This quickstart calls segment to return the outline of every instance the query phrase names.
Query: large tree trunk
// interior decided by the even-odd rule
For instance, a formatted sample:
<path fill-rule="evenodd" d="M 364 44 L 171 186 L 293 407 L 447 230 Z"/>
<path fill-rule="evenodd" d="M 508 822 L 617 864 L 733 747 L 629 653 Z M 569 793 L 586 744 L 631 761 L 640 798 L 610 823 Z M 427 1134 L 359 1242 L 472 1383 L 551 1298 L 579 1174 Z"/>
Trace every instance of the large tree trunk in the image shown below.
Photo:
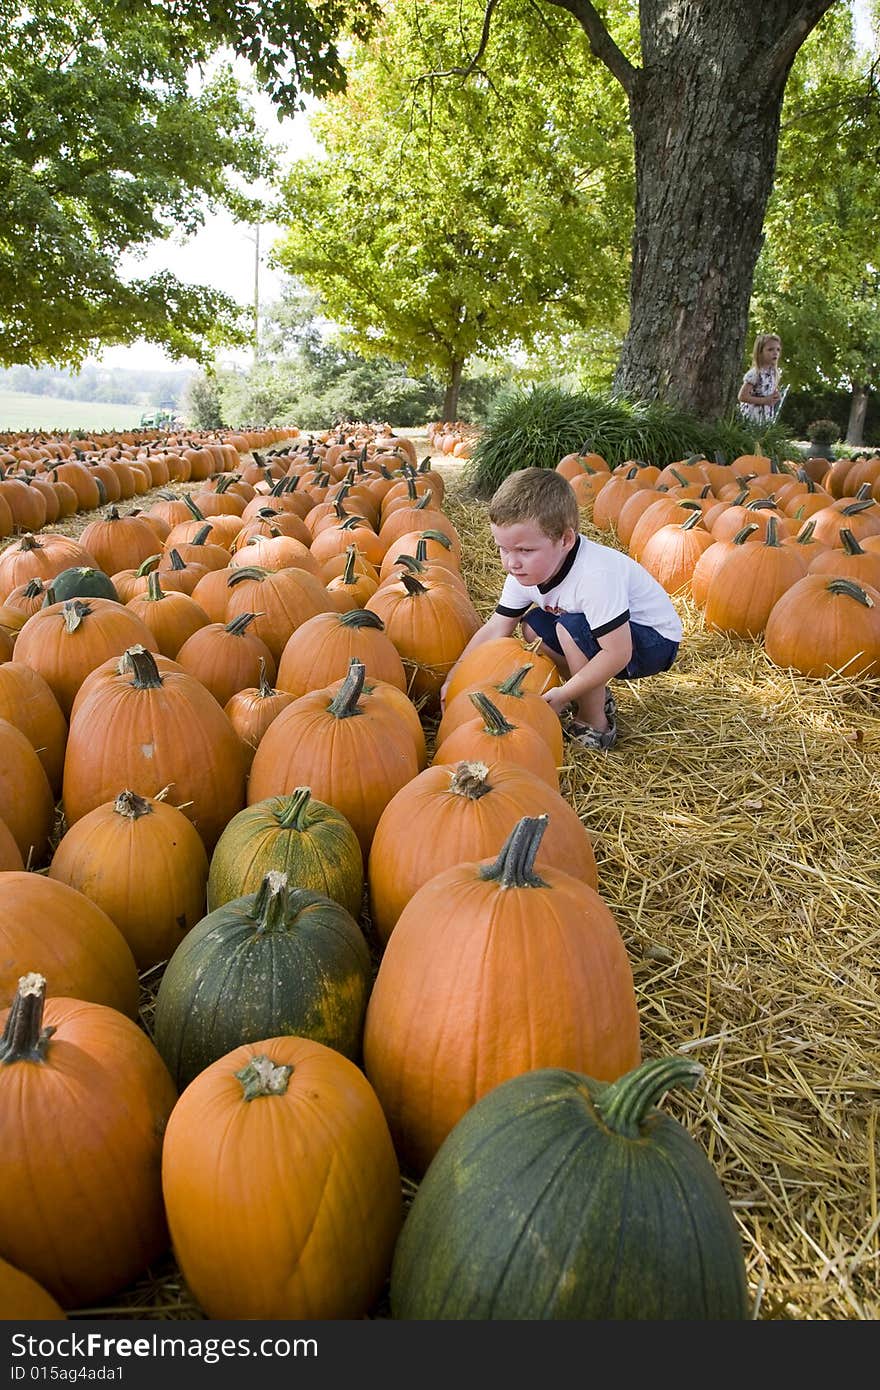
<path fill-rule="evenodd" d="M 846 444 L 859 446 L 863 443 L 865 422 L 869 401 L 870 387 L 854 384 L 852 388 L 849 417 L 845 439 Z"/>
<path fill-rule="evenodd" d="M 459 398 L 463 368 L 464 364 L 462 360 L 454 359 L 451 365 L 450 375 L 445 392 L 443 406 L 443 420 L 453 422 L 457 420 Z"/>
<path fill-rule="evenodd" d="M 774 176 L 781 108 L 786 78 L 797 50 L 832 0 L 640 0 L 642 66 L 637 68 L 618 50 L 589 0 L 557 0 L 580 20 L 596 53 L 622 83 L 629 96 L 636 162 L 636 199 L 630 301 L 630 323 L 615 378 L 616 390 L 636 398 L 662 400 L 712 420 L 732 409 L 743 370 L 753 272 L 761 245 L 763 219 Z"/>

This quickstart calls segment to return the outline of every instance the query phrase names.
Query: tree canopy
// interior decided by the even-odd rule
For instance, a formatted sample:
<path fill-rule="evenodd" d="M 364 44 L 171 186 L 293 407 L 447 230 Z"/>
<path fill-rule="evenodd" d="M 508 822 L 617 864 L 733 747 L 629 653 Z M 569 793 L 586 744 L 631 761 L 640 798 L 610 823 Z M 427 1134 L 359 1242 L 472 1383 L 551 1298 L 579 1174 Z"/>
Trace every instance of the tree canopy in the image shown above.
<path fill-rule="evenodd" d="M 461 371 L 468 360 L 530 346 L 562 325 L 595 326 L 619 315 L 625 301 L 632 170 L 624 101 L 603 70 L 585 65 L 586 38 L 522 0 L 507 4 L 504 23 L 494 34 L 492 75 L 476 68 L 469 81 L 453 71 L 463 44 L 478 48 L 482 19 L 480 5 L 436 0 L 430 7 L 390 4 L 381 30 L 354 54 L 346 92 L 330 99 L 311 123 L 326 153 L 294 164 L 285 184 L 288 229 L 277 253 L 280 265 L 320 291 L 328 315 L 342 326 L 347 347 L 404 361 L 414 373 L 431 372 L 449 387 L 444 415 L 454 417 Z"/>
<path fill-rule="evenodd" d="M 345 78 L 336 36 L 345 23 L 362 33 L 378 8 L 368 0 L 328 0 L 316 6 L 305 0 L 240 0 L 219 6 L 207 0 L 177 0 L 173 7 L 146 0 L 34 0 L 26 7 L 0 0 L 0 180 L 4 189 L 4 213 L 0 229 L 0 361 L 8 363 L 77 363 L 97 345 L 129 342 L 140 336 L 165 345 L 172 354 L 204 358 L 217 340 L 242 341 L 247 332 L 237 306 L 227 295 L 181 282 L 169 273 L 131 280 L 120 275 L 120 258 L 176 231 L 193 232 L 209 209 L 224 207 L 247 221 L 255 217 L 255 200 L 241 193 L 273 169 L 271 154 L 228 64 L 206 79 L 206 64 L 223 46 L 247 60 L 280 109 L 294 109 L 306 91 L 320 95 L 343 86 Z"/>
<path fill-rule="evenodd" d="M 789 82 L 783 114 L 777 175 L 765 222 L 765 242 L 756 270 L 752 317 L 755 332 L 769 325 L 783 337 L 785 379 L 796 387 L 842 387 L 853 394 L 849 438 L 858 443 L 868 392 L 880 385 L 880 203 L 877 172 L 880 155 L 880 74 L 877 60 L 855 50 L 845 8 L 830 14 L 804 47 Z"/>

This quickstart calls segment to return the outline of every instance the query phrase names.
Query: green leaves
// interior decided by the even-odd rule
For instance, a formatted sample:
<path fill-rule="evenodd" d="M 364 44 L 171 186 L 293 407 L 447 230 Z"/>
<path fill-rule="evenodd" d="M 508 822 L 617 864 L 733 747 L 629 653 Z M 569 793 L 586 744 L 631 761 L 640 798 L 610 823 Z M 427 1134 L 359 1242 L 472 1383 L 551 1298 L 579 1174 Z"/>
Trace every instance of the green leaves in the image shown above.
<path fill-rule="evenodd" d="M 277 254 L 284 268 L 321 292 L 328 316 L 343 325 L 346 345 L 365 353 L 386 355 L 449 382 L 461 363 L 530 345 L 562 324 L 594 324 L 617 312 L 625 299 L 631 172 L 622 97 L 605 72 L 585 57 L 583 35 L 568 21 L 549 23 L 531 6 L 518 3 L 497 10 L 482 69 L 471 78 L 439 76 L 462 64 L 462 51 L 476 52 L 482 25 L 482 4 L 436 0 L 394 5 L 370 47 L 355 50 L 348 92 L 329 101 L 313 124 L 328 157 L 298 162 L 284 182 L 289 230 Z M 559 72 L 568 64 L 581 75 L 577 87 L 559 83 Z"/>

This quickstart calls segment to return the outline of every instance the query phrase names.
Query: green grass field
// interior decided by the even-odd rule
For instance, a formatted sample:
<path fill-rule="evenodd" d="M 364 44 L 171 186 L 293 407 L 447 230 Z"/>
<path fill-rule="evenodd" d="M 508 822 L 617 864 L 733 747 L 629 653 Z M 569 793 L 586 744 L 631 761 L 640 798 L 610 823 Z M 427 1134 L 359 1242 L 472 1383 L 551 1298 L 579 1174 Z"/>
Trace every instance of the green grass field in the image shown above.
<path fill-rule="evenodd" d="M 140 405 L 77 401 L 4 390 L 0 389 L 0 432 L 23 432 L 57 430 L 98 430 L 131 429 L 139 425 L 142 414 L 150 413 L 151 407 Z"/>

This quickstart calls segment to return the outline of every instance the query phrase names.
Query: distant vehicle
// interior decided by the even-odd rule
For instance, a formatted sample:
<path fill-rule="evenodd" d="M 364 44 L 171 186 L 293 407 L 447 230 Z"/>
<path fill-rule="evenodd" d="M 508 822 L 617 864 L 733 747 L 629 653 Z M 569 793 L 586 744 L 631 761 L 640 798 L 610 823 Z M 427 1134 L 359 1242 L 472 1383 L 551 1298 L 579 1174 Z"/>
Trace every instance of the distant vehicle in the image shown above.
<path fill-rule="evenodd" d="M 166 429 L 177 428 L 181 423 L 174 411 L 164 408 L 160 408 L 153 412 L 142 414 L 140 421 L 140 428 L 151 428 Z"/>

